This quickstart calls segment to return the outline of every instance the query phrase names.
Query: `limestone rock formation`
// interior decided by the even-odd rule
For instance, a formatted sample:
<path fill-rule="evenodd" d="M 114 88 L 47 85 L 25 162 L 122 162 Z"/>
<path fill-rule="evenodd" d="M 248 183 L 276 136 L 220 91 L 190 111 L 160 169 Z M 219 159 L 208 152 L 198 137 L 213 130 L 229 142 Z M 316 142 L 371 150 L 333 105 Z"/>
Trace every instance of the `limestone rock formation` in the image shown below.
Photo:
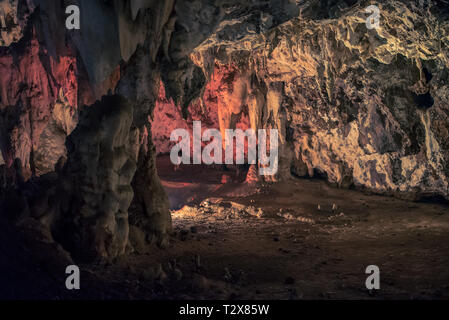
<path fill-rule="evenodd" d="M 79 124 L 70 136 L 68 142 L 68 160 L 61 181 L 63 193 L 59 211 L 59 220 L 56 224 L 55 237 L 76 256 L 91 258 L 99 258 L 115 257 L 124 253 L 126 248 L 129 228 L 128 223 L 128 209 L 134 196 L 131 183 L 137 167 L 137 151 L 139 147 L 135 132 L 131 130 L 132 120 L 132 109 L 130 105 L 122 96 L 107 96 L 97 103 L 81 111 Z M 86 253 L 86 247 L 91 249 Z"/>
<path fill-rule="evenodd" d="M 0 46 L 9 46 L 13 43 L 19 41 L 22 37 L 27 13 L 25 8 L 24 12 L 19 12 L 20 8 L 19 7 L 19 0 L 7 0 L 0 2 Z"/>
<path fill-rule="evenodd" d="M 448 197 L 448 153 L 447 149 L 448 119 L 447 89 L 449 20 L 447 4 L 437 0 L 423 6 L 418 2 L 402 1 L 386 1 L 378 4 L 381 12 L 380 29 L 368 29 L 366 25 L 368 2 L 346 1 L 346 5 L 335 5 L 310 1 L 301 6 L 301 16 L 263 33 L 248 33 L 238 41 L 227 41 L 214 34 L 194 50 L 191 59 L 207 73 L 215 62 L 238 64 L 240 69 L 252 82 L 247 89 L 248 95 L 253 101 L 260 95 L 256 106 L 249 109 L 250 118 L 262 117 L 261 127 L 273 126 L 281 131 L 280 178 L 288 178 L 290 171 L 298 175 L 305 175 L 305 165 L 309 176 L 324 175 L 328 180 L 341 186 L 353 185 L 379 192 L 408 194 L 414 196 L 438 195 Z M 229 102 L 232 108 L 254 104 L 249 100 Z M 234 25 L 226 34 L 231 35 L 240 29 Z"/>
<path fill-rule="evenodd" d="M 78 1 L 82 18 L 82 30 L 65 30 L 65 4 L 37 0 L 12 2 L 8 12 L 15 12 L 15 21 L 19 22 L 21 37 L 16 37 L 0 50 L 2 76 L 1 81 L 0 121 L 1 125 L 0 146 L 5 165 L 2 169 L 2 180 L 6 190 L 20 198 L 23 209 L 12 202 L 13 197 L 2 197 L 6 206 L 24 218 L 30 216 L 51 230 L 52 237 L 77 258 L 85 260 L 103 260 L 112 259 L 123 254 L 128 244 L 128 211 L 134 196 L 146 205 L 133 215 L 141 226 L 145 227 L 149 238 L 152 231 L 162 245 L 171 226 L 167 200 L 151 161 L 154 152 L 142 138 L 148 134 L 148 119 L 157 96 L 160 75 L 156 62 L 156 57 L 163 39 L 163 29 L 172 12 L 173 2 L 133 1 Z M 139 172 L 150 182 L 147 189 L 137 183 L 132 185 L 138 164 L 143 167 Z M 36 206 L 36 198 L 42 198 L 39 214 L 34 214 L 27 208 Z M 115 89 L 124 96 L 103 96 Z M 17 168 L 12 163 L 20 164 L 20 188 L 17 179 Z M 123 60 L 131 60 L 129 64 L 120 65 Z M 67 157 L 66 163 L 57 160 Z M 56 170 L 57 174 L 46 175 Z M 146 203 L 152 196 L 155 200 Z M 30 190 L 25 193 L 19 189 Z M 93 103 L 100 98 L 101 102 Z"/>
<path fill-rule="evenodd" d="M 132 187 L 136 194 L 129 209 L 130 213 L 129 220 L 130 224 L 138 228 L 144 232 L 147 242 L 151 244 L 155 243 L 161 247 L 167 246 L 169 235 L 172 229 L 171 222 L 171 216 L 168 214 L 169 210 L 169 205 L 168 198 L 157 174 L 156 163 L 156 151 L 149 135 L 149 131 L 146 126 L 141 137 L 143 142 L 138 154 L 137 169 L 132 182 Z"/>
<path fill-rule="evenodd" d="M 68 51 L 66 56 L 62 56 L 57 59 L 50 57 L 46 61 L 41 58 L 46 51 L 37 38 L 36 31 L 30 28 L 29 33 L 22 38 L 21 42 L 0 50 L 1 93 L 0 111 L 2 115 L 0 119 L 1 127 L 1 143 L 3 156 L 7 164 L 11 165 L 14 159 L 20 158 L 28 175 L 34 174 L 38 175 L 52 171 L 58 157 L 45 158 L 49 154 L 43 148 L 51 148 L 48 144 L 48 131 L 52 131 L 59 136 L 59 131 L 63 132 L 62 143 L 54 141 L 58 148 L 64 145 L 65 137 L 73 128 L 76 122 L 74 118 L 77 105 L 77 96 L 76 63 L 74 57 Z"/>

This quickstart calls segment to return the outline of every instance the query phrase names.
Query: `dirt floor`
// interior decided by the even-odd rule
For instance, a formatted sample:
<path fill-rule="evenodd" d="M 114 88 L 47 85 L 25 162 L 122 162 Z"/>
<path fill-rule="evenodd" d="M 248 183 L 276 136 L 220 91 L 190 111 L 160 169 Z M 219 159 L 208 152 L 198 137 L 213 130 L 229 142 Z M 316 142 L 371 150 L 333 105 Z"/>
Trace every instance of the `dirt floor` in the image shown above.
<path fill-rule="evenodd" d="M 339 298 L 441 298 L 449 296 L 449 216 L 446 208 L 438 205 L 408 203 L 403 201 L 330 188 L 323 182 L 302 180 L 293 184 L 281 183 L 264 188 L 256 195 L 238 199 L 225 198 L 242 205 L 219 199 L 204 202 L 199 208 L 181 210 L 173 214 L 175 229 L 180 237 L 173 242 L 170 252 L 178 261 L 186 261 L 187 257 L 200 256 L 206 279 L 226 279 L 227 269 L 232 276 L 228 278 L 237 285 L 236 297 L 244 299 Z M 365 288 L 365 268 L 369 265 L 378 265 L 381 272 L 381 290 L 370 292 Z M 253 206 L 258 209 L 248 213 L 245 206 Z M 208 204 L 215 200 L 219 205 Z M 331 210 L 335 203 L 338 210 Z M 185 230 L 195 231 L 187 234 Z"/>
<path fill-rule="evenodd" d="M 114 264 L 93 266 L 80 266 L 82 274 L 82 291 L 68 293 L 64 288 L 64 273 L 57 277 L 51 274 L 47 277 L 36 275 L 15 266 L 13 276 L 3 273 L 4 277 L 21 279 L 12 292 L 2 294 L 7 296 L 60 299 L 70 298 L 81 299 L 447 299 L 449 295 L 449 210 L 448 204 L 415 202 L 335 188 L 320 180 L 297 179 L 280 183 L 251 186 L 244 184 L 241 176 L 235 177 L 236 171 L 227 171 L 222 168 L 184 167 L 176 170 L 161 157 L 158 167 L 171 201 L 174 230 L 170 244 L 164 249 L 143 246 Z M 380 290 L 368 291 L 365 286 L 365 268 L 371 264 L 380 267 Z M 27 286 L 35 283 L 34 291 L 26 290 Z M 22 260 L 7 265 L 22 265 Z M 38 265 L 34 270 L 48 271 Z M 15 256 L 27 256 L 23 253 L 16 252 Z M 44 285 L 45 293 L 38 293 Z M 25 280 L 27 275 L 33 280 Z"/>
<path fill-rule="evenodd" d="M 449 297 L 449 208 L 446 204 L 414 202 L 335 188 L 323 181 L 300 179 L 250 188 L 241 182 L 241 177 L 233 178 L 236 172 L 189 166 L 173 171 L 167 165 L 166 159 L 160 159 L 159 170 L 171 201 L 175 208 L 172 213 L 175 233 L 167 250 L 157 250 L 146 256 L 137 255 L 132 258 L 133 271 L 139 274 L 151 263 L 159 262 L 167 278 L 163 293 L 167 298 L 188 299 L 339 299 L 436 299 Z M 368 291 L 365 286 L 365 268 L 370 265 L 378 265 L 381 276 L 381 290 Z M 161 269 L 152 274 L 157 277 Z M 221 184 L 223 179 L 230 183 Z M 182 201 L 189 204 L 182 207 Z"/>

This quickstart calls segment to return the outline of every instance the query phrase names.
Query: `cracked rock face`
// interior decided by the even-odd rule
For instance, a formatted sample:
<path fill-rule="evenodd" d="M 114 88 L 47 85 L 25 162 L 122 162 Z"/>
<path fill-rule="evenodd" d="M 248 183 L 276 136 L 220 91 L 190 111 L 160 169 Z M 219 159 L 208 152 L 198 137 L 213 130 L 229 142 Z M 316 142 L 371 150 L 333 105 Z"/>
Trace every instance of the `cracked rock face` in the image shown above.
<path fill-rule="evenodd" d="M 0 46 L 9 46 L 13 43 L 18 41 L 22 38 L 23 34 L 24 20 L 25 16 L 24 15 L 25 12 L 19 14 L 19 8 L 18 4 L 19 0 L 5 0 L 0 3 Z"/>
<path fill-rule="evenodd" d="M 88 259 L 114 257 L 121 255 L 125 252 L 129 230 L 128 219 L 128 210 L 134 195 L 130 185 L 136 170 L 138 143 L 135 132 L 131 130 L 132 120 L 132 109 L 130 105 L 122 96 L 107 96 L 101 101 L 83 110 L 77 127 L 70 136 L 68 142 L 68 161 L 62 178 L 64 191 L 67 195 L 60 205 L 61 217 L 60 226 L 55 230 L 56 238 L 76 256 Z M 91 249 L 86 253 L 86 247 Z"/>
<path fill-rule="evenodd" d="M 447 6 L 443 2 L 435 1 L 423 7 L 417 2 L 387 1 L 380 4 L 381 24 L 379 29 L 367 30 L 363 1 L 355 5 L 347 1 L 345 6 L 326 6 L 311 2 L 303 6 L 300 18 L 295 18 L 262 34 L 247 32 L 247 36 L 236 42 L 226 41 L 214 34 L 193 51 L 192 60 L 207 73 L 215 61 L 237 64 L 253 81 L 247 90 L 249 97 L 261 95 L 254 107 L 249 109 L 250 118 L 262 117 L 261 127 L 273 126 L 281 131 L 281 167 L 280 178 L 287 178 L 291 172 L 297 175 L 325 175 L 328 180 L 341 186 L 353 185 L 378 192 L 407 194 L 415 196 L 430 195 L 448 196 L 448 165 L 449 155 L 447 147 L 448 129 L 448 54 L 449 14 Z M 241 105 L 253 105 L 249 100 L 230 103 L 234 109 Z M 241 30 L 236 26 L 228 35 Z"/>
<path fill-rule="evenodd" d="M 6 163 L 11 165 L 14 159 L 19 158 L 28 174 L 41 174 L 53 171 L 57 158 L 51 154 L 50 149 L 59 149 L 64 146 L 65 136 L 72 130 L 76 123 L 74 109 L 77 105 L 76 60 L 69 54 L 56 60 L 50 57 L 43 59 L 42 55 L 45 51 L 36 37 L 34 31 L 30 31 L 22 43 L 14 45 L 10 48 L 4 48 L 0 49 L 1 95 L 0 113 L 2 153 Z M 64 136 L 58 140 L 57 136 Z M 55 136 L 49 139 L 49 135 Z"/>
<path fill-rule="evenodd" d="M 148 240 L 163 245 L 171 228 L 167 197 L 159 182 L 154 164 L 154 151 L 148 139 L 148 117 L 156 100 L 160 74 L 155 58 L 163 39 L 163 29 L 172 11 L 173 3 L 146 1 L 132 4 L 128 1 L 78 1 L 86 30 L 66 32 L 64 17 L 65 3 L 37 1 L 16 2 L 17 21 L 24 21 L 21 36 L 0 50 L 2 76 L 0 86 L 0 149 L 6 166 L 2 170 L 2 186 L 10 195 L 0 207 L 7 208 L 8 214 L 16 220 L 25 219 L 30 215 L 39 224 L 51 229 L 52 239 L 62 244 L 75 258 L 87 261 L 113 259 L 124 254 L 128 246 L 129 221 L 145 230 Z M 103 95 L 116 90 L 120 96 Z M 12 199 L 19 199 L 17 205 L 11 204 Z M 142 181 L 134 179 L 137 171 Z M 20 13 L 26 6 L 28 15 Z M 133 212 L 128 212 L 132 202 Z"/>

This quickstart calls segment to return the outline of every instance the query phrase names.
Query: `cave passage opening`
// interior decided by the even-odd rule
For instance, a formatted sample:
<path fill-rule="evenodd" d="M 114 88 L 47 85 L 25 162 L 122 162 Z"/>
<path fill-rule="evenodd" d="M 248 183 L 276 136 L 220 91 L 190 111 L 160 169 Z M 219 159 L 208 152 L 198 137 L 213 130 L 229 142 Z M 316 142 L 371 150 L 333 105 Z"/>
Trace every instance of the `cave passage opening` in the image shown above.
<path fill-rule="evenodd" d="M 185 110 L 169 96 L 164 83 L 160 82 L 158 97 L 152 116 L 151 123 L 152 140 L 156 149 L 157 158 L 156 163 L 159 176 L 168 196 L 171 210 L 178 210 L 187 205 L 197 205 L 206 199 L 216 197 L 222 197 L 236 189 L 252 189 L 245 184 L 250 167 L 248 163 L 248 140 L 245 136 L 244 149 L 244 164 L 225 164 L 225 145 L 222 150 L 223 164 L 186 164 L 174 165 L 170 158 L 171 149 L 178 143 L 170 140 L 173 132 L 181 130 L 190 134 L 190 151 L 193 151 L 194 129 L 194 122 L 201 122 L 201 137 L 208 130 L 219 131 L 222 137 L 226 137 L 225 129 L 246 131 L 251 128 L 248 106 L 244 98 L 246 90 L 245 86 L 233 84 L 240 71 L 235 68 L 216 65 L 214 75 L 205 87 L 201 97 L 192 101 Z M 211 144 L 215 139 L 215 135 L 210 142 L 202 141 L 201 150 L 203 151 L 206 145 Z M 234 139 L 234 158 L 237 150 L 236 143 L 237 139 Z M 194 159 L 192 152 L 189 159 Z"/>
<path fill-rule="evenodd" d="M 235 189 L 244 186 L 249 167 L 249 164 L 237 165 L 209 165 L 201 164 L 197 165 L 193 164 L 187 165 L 183 164 L 177 165 L 172 164 L 169 155 L 159 155 L 157 158 L 157 167 L 159 176 L 168 196 L 171 210 L 176 210 L 180 209 L 185 205 L 196 205 L 208 198 L 221 196 L 224 194 L 231 193 Z"/>

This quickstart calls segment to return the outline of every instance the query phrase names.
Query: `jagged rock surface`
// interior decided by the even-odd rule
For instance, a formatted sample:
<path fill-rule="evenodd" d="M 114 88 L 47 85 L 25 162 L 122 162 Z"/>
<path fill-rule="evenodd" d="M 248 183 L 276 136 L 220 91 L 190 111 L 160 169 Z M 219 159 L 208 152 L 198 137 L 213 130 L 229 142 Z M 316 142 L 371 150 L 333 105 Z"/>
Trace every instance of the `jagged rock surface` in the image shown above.
<path fill-rule="evenodd" d="M 125 251 L 129 232 L 128 215 L 128 210 L 134 195 L 131 185 L 137 166 L 137 152 L 139 145 L 135 130 L 131 130 L 132 120 L 132 106 L 121 96 L 107 96 L 97 103 L 83 110 L 80 115 L 80 122 L 69 138 L 68 145 L 68 160 L 61 178 L 63 194 L 59 209 L 58 221 L 55 225 L 55 237 L 76 256 L 88 259 L 115 257 L 122 255 Z"/>
<path fill-rule="evenodd" d="M 160 244 L 164 243 L 170 228 L 168 201 L 160 185 L 152 159 L 154 151 L 143 137 L 148 134 L 148 118 L 157 96 L 160 73 L 156 60 L 163 37 L 163 29 L 172 12 L 173 1 L 120 1 L 106 2 L 100 1 L 50 2 L 37 0 L 17 3 L 11 10 L 17 14 L 16 21 L 23 22 L 20 37 L 15 37 L 8 47 L 1 48 L 2 69 L 1 94 L 1 125 L 0 146 L 6 166 L 2 170 L 2 185 L 20 200 L 20 205 L 11 205 L 13 197 L 3 199 L 7 207 L 24 217 L 32 215 L 37 224 L 49 227 L 54 238 L 76 257 L 85 260 L 112 259 L 123 254 L 128 246 L 128 220 L 138 221 L 150 238 L 154 235 Z M 81 9 L 82 30 L 66 31 L 64 10 L 67 4 L 78 4 Z M 116 89 L 123 96 L 117 102 L 111 97 L 103 98 L 102 102 L 93 104 L 95 100 Z M 138 165 L 143 166 L 139 171 L 149 184 L 146 188 L 133 180 Z M 28 208 L 33 205 L 38 193 L 42 199 L 39 214 L 33 215 Z M 133 211 L 133 219 L 128 219 L 128 210 L 134 197 L 143 209 Z M 68 135 L 67 165 L 57 159 L 66 155 L 64 144 Z M 78 125 L 78 105 L 93 105 L 84 109 Z M 62 193 L 40 181 L 47 180 L 59 186 Z M 20 175 L 14 173 L 13 163 L 20 163 Z M 58 172 L 57 177 L 44 175 L 56 168 Z M 27 16 L 19 11 L 20 5 L 27 8 Z M 24 194 L 20 188 L 29 188 L 30 192 Z M 21 180 L 18 189 L 17 175 Z"/>
<path fill-rule="evenodd" d="M 298 175 L 324 175 L 332 182 L 342 186 L 354 185 L 379 192 L 408 194 L 413 196 L 440 195 L 448 198 L 449 173 L 448 126 L 448 68 L 449 14 L 447 4 L 438 0 L 421 6 L 419 2 L 386 1 L 378 4 L 381 11 L 381 24 L 379 29 L 369 30 L 366 26 L 367 15 L 364 10 L 368 3 L 362 1 L 356 4 L 344 6 L 321 5 L 311 2 L 304 6 L 301 17 L 293 19 L 263 34 L 248 34 L 240 41 L 232 43 L 221 39 L 215 34 L 196 49 L 191 59 L 208 74 L 215 61 L 237 64 L 252 82 L 248 90 L 248 97 L 261 96 L 255 108 L 249 108 L 250 118 L 263 116 L 262 127 L 272 126 L 280 130 L 281 141 L 280 178 L 288 178 L 290 171 Z M 253 105 L 249 99 L 237 103 L 237 105 Z"/>

